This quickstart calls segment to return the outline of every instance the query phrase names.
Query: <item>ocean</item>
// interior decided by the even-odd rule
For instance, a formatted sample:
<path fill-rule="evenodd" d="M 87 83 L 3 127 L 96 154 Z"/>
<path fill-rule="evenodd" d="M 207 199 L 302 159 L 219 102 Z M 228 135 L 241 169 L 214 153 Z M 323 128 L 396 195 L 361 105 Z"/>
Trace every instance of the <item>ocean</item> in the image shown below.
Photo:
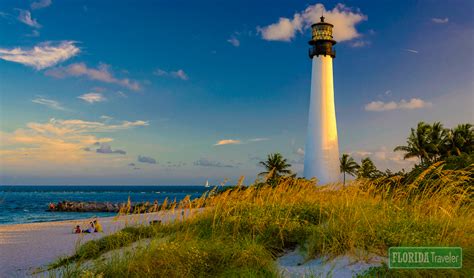
<path fill-rule="evenodd" d="M 113 216 L 117 213 L 85 212 L 52 212 L 46 211 L 50 202 L 56 203 L 63 200 L 76 201 L 94 201 L 101 202 L 122 203 L 127 202 L 128 198 L 133 202 L 152 202 L 156 200 L 161 204 L 167 197 L 170 201 L 175 199 L 179 201 L 189 194 L 191 198 L 197 198 L 210 189 L 203 186 L 96 186 L 6 186 L 0 185 L 0 225 L 5 224 L 12 224 L 67 220 L 74 219 L 89 218 L 95 216 L 101 217 L 108 216 Z"/>

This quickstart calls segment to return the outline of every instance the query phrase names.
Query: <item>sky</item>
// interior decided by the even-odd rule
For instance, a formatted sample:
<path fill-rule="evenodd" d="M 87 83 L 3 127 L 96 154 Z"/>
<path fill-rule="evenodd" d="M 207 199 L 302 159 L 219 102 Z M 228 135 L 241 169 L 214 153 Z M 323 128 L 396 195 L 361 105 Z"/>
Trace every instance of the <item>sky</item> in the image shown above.
<path fill-rule="evenodd" d="M 246 1 L 68 1 L 46 0 L 16 1 L 2 0 L 0 7 L 0 184 L 59 185 L 85 184 L 98 185 L 181 185 L 228 182 L 235 183 L 239 176 L 246 176 L 246 183 L 251 183 L 262 170 L 257 164 L 270 153 L 279 152 L 291 162 L 294 172 L 302 174 L 310 89 L 311 63 L 308 54 L 310 26 L 324 12 L 327 22 L 334 24 L 337 56 L 334 60 L 334 85 L 340 152 L 351 154 L 357 161 L 369 155 L 380 169 L 408 169 L 417 161 L 406 161 L 393 148 L 404 143 L 410 131 L 419 121 L 440 121 L 447 127 L 474 122 L 474 3 L 470 1 Z"/>

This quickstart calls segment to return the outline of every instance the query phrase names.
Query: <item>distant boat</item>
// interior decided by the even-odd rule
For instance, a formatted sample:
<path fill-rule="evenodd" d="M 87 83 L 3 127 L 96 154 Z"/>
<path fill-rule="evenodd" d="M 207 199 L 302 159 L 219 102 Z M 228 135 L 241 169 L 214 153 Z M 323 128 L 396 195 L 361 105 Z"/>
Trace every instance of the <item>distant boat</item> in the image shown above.
<path fill-rule="evenodd" d="M 206 187 L 210 187 L 209 182 L 207 179 L 205 186 Z"/>

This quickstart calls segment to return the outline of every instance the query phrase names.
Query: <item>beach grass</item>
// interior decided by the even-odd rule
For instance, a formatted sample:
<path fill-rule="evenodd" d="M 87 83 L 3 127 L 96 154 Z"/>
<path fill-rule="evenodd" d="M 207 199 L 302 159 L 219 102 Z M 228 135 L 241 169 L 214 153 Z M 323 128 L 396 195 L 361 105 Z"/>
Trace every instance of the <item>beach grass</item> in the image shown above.
<path fill-rule="evenodd" d="M 305 251 L 308 260 L 324 256 L 331 259 L 339 255 L 349 255 L 364 260 L 360 253 L 387 257 L 388 248 L 394 246 L 461 246 L 464 250 L 463 270 L 418 270 L 402 271 L 390 270 L 384 265 L 372 268 L 359 277 L 385 276 L 390 277 L 439 277 L 474 276 L 474 212 L 472 204 L 473 165 L 463 170 L 445 170 L 442 163 L 437 163 L 423 172 L 409 184 L 399 184 L 397 177 L 374 180 L 357 179 L 344 188 L 340 183 L 315 187 L 315 181 L 295 178 L 281 178 L 277 185 L 260 184 L 247 187 L 241 185 L 219 193 L 216 189 L 196 200 L 185 199 L 172 208 L 178 220 L 166 224 L 132 227 L 98 240 L 88 242 L 78 248 L 74 255 L 56 262 L 51 266 L 67 269 L 67 276 L 86 277 L 185 277 L 276 277 L 280 275 L 274 259 L 297 247 Z M 103 258 L 104 253 L 123 248 L 143 239 L 150 239 L 145 246 Z M 89 262 L 86 268 L 81 262 Z M 183 216 L 182 210 L 189 212 Z"/>

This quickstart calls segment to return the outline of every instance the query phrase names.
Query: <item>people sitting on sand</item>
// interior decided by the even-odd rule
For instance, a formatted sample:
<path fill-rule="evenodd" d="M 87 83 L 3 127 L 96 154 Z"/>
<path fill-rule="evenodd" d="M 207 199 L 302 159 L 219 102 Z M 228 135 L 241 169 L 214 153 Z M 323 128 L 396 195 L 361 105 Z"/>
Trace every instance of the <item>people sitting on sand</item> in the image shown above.
<path fill-rule="evenodd" d="M 93 222 L 91 222 L 90 221 L 89 226 L 86 230 L 82 230 L 83 233 L 94 233 L 95 231 L 95 227 Z"/>
<path fill-rule="evenodd" d="M 82 231 L 79 225 L 78 224 L 74 230 L 74 233 L 78 234 L 79 233 L 83 232 Z"/>
<path fill-rule="evenodd" d="M 93 222 L 95 228 L 95 232 L 103 232 L 103 230 L 102 226 L 96 218 Z"/>

